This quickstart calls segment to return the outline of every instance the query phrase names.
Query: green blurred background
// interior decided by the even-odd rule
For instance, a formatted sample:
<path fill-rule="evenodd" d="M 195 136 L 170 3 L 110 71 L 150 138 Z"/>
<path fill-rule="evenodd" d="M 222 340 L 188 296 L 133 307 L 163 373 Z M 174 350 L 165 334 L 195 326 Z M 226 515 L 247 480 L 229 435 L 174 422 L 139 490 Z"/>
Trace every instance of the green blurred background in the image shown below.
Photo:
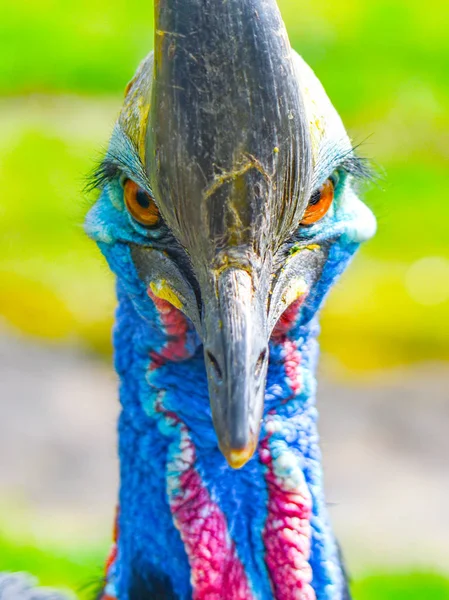
<path fill-rule="evenodd" d="M 392 0 L 300 1 L 279 1 L 294 46 L 317 73 L 363 156 L 373 159 L 382 177 L 365 192 L 365 200 L 378 216 L 379 232 L 374 240 L 366 244 L 342 283 L 336 288 L 324 312 L 322 342 L 326 368 L 336 380 L 369 381 L 399 367 L 413 371 L 417 363 L 445 363 L 449 358 L 449 204 L 447 197 L 449 154 L 449 3 L 438 1 Z M 10 336 L 29 336 L 39 343 L 73 347 L 86 354 L 108 358 L 114 299 L 112 278 L 95 248 L 83 235 L 82 219 L 91 200 L 82 193 L 86 175 L 101 155 L 119 108 L 126 82 L 152 46 L 152 5 L 132 0 L 79 0 L 73 4 L 62 0 L 4 0 L 0 9 L 0 185 L 0 327 Z M 25 568 L 40 574 L 45 582 L 70 585 L 91 572 L 103 549 L 64 546 L 64 550 L 28 547 L 23 542 L 26 526 L 19 535 L 8 534 L 0 544 L 0 568 Z M 449 598 L 449 588 L 443 577 L 370 576 L 355 583 L 355 598 Z"/>

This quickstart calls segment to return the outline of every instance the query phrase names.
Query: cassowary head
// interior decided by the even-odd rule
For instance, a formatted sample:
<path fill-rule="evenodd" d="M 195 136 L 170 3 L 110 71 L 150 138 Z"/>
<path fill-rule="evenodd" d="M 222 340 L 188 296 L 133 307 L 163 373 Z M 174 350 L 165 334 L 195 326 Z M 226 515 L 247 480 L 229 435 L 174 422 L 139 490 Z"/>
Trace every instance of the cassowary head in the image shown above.
<path fill-rule="evenodd" d="M 271 338 L 286 312 L 317 293 L 317 286 L 335 243 L 353 247 L 374 233 L 375 219 L 354 192 L 353 178 L 363 173 L 363 164 L 357 159 L 340 119 L 313 73 L 291 47 L 275 0 L 159 0 L 155 4 L 155 50 L 143 62 L 126 91 L 125 102 L 97 178 L 104 191 L 88 218 L 88 232 L 99 242 L 115 273 L 147 291 L 143 305 L 137 292 L 133 297 L 143 318 L 163 300 L 187 316 L 203 347 L 213 421 L 221 450 L 232 467 L 241 467 L 251 456 L 256 448 L 263 411 Z"/>

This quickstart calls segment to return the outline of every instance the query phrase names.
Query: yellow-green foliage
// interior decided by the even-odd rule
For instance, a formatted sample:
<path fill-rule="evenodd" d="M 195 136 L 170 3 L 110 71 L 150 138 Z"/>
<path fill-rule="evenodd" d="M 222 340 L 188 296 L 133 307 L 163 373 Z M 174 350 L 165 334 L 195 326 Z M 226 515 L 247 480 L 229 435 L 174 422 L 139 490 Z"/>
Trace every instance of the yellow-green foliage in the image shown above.
<path fill-rule="evenodd" d="M 0 141 L 0 185 L 3 196 L 0 211 L 0 275 L 2 282 L 0 289 L 0 312 L 7 322 L 25 333 L 52 339 L 84 339 L 90 346 L 103 350 L 108 348 L 114 306 L 112 277 L 93 246 L 84 234 L 82 224 L 87 205 L 81 193 L 85 175 L 91 168 L 99 149 L 97 145 L 101 138 L 106 139 L 114 119 L 114 109 L 103 101 L 57 98 L 2 99 L 1 103 L 0 124 L 3 134 Z"/>
<path fill-rule="evenodd" d="M 73 549 L 49 549 L 45 550 L 39 549 L 32 544 L 27 544 L 0 537 L 0 569 L 12 572 L 24 572 L 32 574 L 42 586 L 47 586 L 56 588 L 66 592 L 75 592 L 79 600 L 91 600 L 99 589 L 103 573 L 104 553 L 101 548 L 96 550 Z"/>

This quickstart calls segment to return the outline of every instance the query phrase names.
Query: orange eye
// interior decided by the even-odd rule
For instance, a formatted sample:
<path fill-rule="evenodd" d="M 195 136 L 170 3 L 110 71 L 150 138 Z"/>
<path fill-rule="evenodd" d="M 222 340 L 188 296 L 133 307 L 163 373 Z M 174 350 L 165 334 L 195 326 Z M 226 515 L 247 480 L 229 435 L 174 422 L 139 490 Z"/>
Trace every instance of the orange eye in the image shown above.
<path fill-rule="evenodd" d="M 334 198 L 334 182 L 329 178 L 323 184 L 320 188 L 313 193 L 310 200 L 301 222 L 302 225 L 311 225 L 323 218 L 329 209 Z"/>
<path fill-rule="evenodd" d="M 160 213 L 152 197 L 135 183 L 134 181 L 127 179 L 124 185 L 124 195 L 126 207 L 133 218 L 145 227 L 154 227 L 158 225 L 160 220 Z"/>

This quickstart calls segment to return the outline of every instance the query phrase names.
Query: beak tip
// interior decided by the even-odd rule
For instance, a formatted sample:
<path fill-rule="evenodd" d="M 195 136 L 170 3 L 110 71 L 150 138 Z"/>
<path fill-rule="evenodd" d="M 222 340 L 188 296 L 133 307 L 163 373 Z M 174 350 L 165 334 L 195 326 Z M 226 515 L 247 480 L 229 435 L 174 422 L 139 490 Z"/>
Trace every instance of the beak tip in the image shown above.
<path fill-rule="evenodd" d="M 251 440 L 245 447 L 238 449 L 227 449 L 222 451 L 230 467 L 236 470 L 240 469 L 245 466 L 248 461 L 252 458 L 255 452 L 257 443 L 256 440 Z"/>

